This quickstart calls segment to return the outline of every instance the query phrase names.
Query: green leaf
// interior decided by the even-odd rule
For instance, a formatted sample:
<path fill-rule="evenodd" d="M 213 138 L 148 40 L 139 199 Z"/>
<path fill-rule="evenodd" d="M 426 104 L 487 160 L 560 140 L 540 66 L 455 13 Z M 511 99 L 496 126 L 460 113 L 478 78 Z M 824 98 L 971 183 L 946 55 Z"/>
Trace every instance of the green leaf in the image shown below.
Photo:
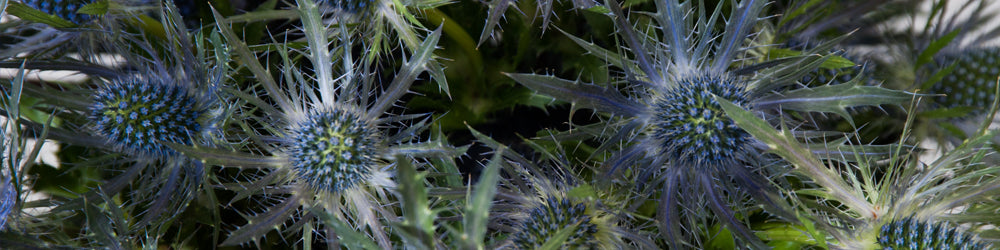
<path fill-rule="evenodd" d="M 398 174 L 396 178 L 399 184 L 398 190 L 402 198 L 402 209 L 404 221 L 399 224 L 400 232 L 407 236 L 406 239 L 415 246 L 426 249 L 434 249 L 436 245 L 434 235 L 435 230 L 434 223 L 436 215 L 429 207 L 427 191 L 424 185 L 424 180 L 427 173 L 418 173 L 412 164 L 405 157 L 397 156 L 396 159 Z"/>
<path fill-rule="evenodd" d="M 102 1 L 97 1 L 84 5 L 76 12 L 80 14 L 95 15 L 103 15 L 107 13 L 109 9 L 110 3 L 106 0 L 100 0 Z"/>
<path fill-rule="evenodd" d="M 463 218 L 464 233 L 461 237 L 465 249 L 484 249 L 484 241 L 487 228 L 487 223 L 489 219 L 489 212 L 493 199 L 497 192 L 497 185 L 499 178 L 499 170 L 505 148 L 501 147 L 495 152 L 493 157 L 482 172 L 479 180 L 475 187 L 470 201 L 466 203 L 465 214 Z"/>
<path fill-rule="evenodd" d="M 957 29 L 953 31 L 946 34 L 945 35 L 929 44 L 927 48 L 922 51 L 917 58 L 916 64 L 914 64 L 914 71 L 919 70 L 922 65 L 932 62 L 935 55 L 946 46 L 961 33 L 962 29 Z"/>
<path fill-rule="evenodd" d="M 853 126 L 853 120 L 845 108 L 859 106 L 876 106 L 886 104 L 902 105 L 914 99 L 914 94 L 903 91 L 886 89 L 881 87 L 869 86 L 862 86 L 855 83 L 861 78 L 856 78 L 849 83 L 800 89 L 778 94 L 774 94 L 764 98 L 755 104 L 762 107 L 811 112 L 825 112 L 838 114 L 849 121 Z"/>
<path fill-rule="evenodd" d="M 322 221 L 324 225 L 332 227 L 334 231 L 339 239 L 339 243 L 346 247 L 348 249 L 379 249 L 378 245 L 370 238 L 363 234 L 358 232 L 348 225 L 336 218 L 330 213 L 325 211 L 321 206 L 311 206 L 309 209 L 310 212 L 318 217 Z"/>
<path fill-rule="evenodd" d="M 70 28 L 77 27 L 77 25 L 71 22 L 54 15 L 50 15 L 26 5 L 18 2 L 9 2 L 7 6 L 6 12 L 27 21 L 46 24 L 55 28 Z"/>
<path fill-rule="evenodd" d="M 853 67 L 858 65 L 852 61 L 838 55 L 830 54 L 822 64 L 820 64 L 819 68 L 828 69 L 838 69 L 842 68 Z M 774 59 L 800 56 L 804 53 L 802 51 L 780 48 L 772 48 L 768 50 L 768 58 Z"/>

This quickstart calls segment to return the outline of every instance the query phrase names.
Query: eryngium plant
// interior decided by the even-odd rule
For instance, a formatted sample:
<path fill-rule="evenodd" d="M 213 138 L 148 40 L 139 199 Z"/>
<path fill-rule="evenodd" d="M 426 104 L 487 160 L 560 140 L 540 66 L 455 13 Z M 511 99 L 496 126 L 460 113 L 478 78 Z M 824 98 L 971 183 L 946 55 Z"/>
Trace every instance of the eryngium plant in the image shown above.
<path fill-rule="evenodd" d="M 740 201 L 746 193 L 778 216 L 788 215 L 770 186 L 764 166 L 773 161 L 766 153 L 767 147 L 735 124 L 721 107 L 720 102 L 731 103 L 762 116 L 776 125 L 781 124 L 804 129 L 793 117 L 782 116 L 783 112 L 828 112 L 848 117 L 847 108 L 865 105 L 900 104 L 910 100 L 911 94 L 870 86 L 864 86 L 855 81 L 844 84 L 801 88 L 796 80 L 820 66 L 828 57 L 814 55 L 818 51 L 828 51 L 830 44 L 824 44 L 803 55 L 768 61 L 743 52 L 756 45 L 746 42 L 753 39 L 752 31 L 765 5 L 765 1 L 751 0 L 734 3 L 729 17 L 722 17 L 724 0 L 710 12 L 694 7 L 702 5 L 692 2 L 656 1 L 657 12 L 648 14 L 649 22 L 632 23 L 614 0 L 607 3 L 619 35 L 632 55 L 628 56 L 604 49 L 575 37 L 570 37 L 592 54 L 600 56 L 613 66 L 625 70 L 625 77 L 611 86 L 620 86 L 622 90 L 531 74 L 509 74 L 515 81 L 544 94 L 610 115 L 611 135 L 598 150 L 605 150 L 619 144 L 626 145 L 619 151 L 615 151 L 605 165 L 611 173 L 623 168 L 632 168 L 634 181 L 641 183 L 652 176 L 661 189 L 657 219 L 661 236 L 671 247 L 700 244 L 697 239 L 699 224 L 704 218 L 714 218 L 727 227 L 744 243 L 757 247 L 765 246 L 740 220 L 736 213 L 745 207 Z M 746 60 L 761 63 L 740 69 L 733 69 Z"/>
<path fill-rule="evenodd" d="M 238 245 L 257 240 L 272 230 L 282 228 L 289 233 L 335 246 L 338 237 L 346 235 L 365 235 L 380 248 L 387 249 L 394 246 L 386 226 L 399 221 L 398 208 L 393 204 L 396 184 L 391 178 L 399 160 L 412 161 L 413 157 L 434 156 L 449 158 L 461 153 L 437 142 L 414 142 L 416 135 L 427 128 L 426 120 L 413 121 L 425 115 L 398 114 L 390 110 L 409 89 L 414 80 L 433 63 L 433 52 L 440 36 L 440 30 L 431 32 L 396 73 L 388 85 L 380 86 L 376 75 L 368 63 L 358 63 L 352 53 L 359 38 L 361 48 L 368 53 L 376 53 L 367 37 L 342 23 L 329 25 L 322 22 L 318 5 L 309 0 L 301 0 L 294 10 L 301 16 L 302 28 L 308 47 L 288 53 L 291 49 L 278 42 L 275 51 L 281 58 L 281 77 L 275 79 L 227 25 L 225 18 L 216 15 L 219 31 L 241 61 L 260 83 L 241 86 L 231 86 L 225 91 L 237 94 L 246 111 L 234 115 L 234 128 L 247 141 L 234 152 L 201 148 L 183 147 L 184 154 L 225 166 L 259 169 L 229 185 L 238 194 L 233 202 L 248 198 L 267 207 L 263 212 L 246 214 L 247 223 L 232 231 L 222 245 Z M 345 240 L 338 242 L 347 245 L 360 244 L 356 241 Z M 310 245 L 316 242 L 305 240 L 302 244 Z"/>
<path fill-rule="evenodd" d="M 805 230 L 812 243 L 840 249 L 873 249 L 879 245 L 879 233 L 886 225 L 897 230 L 899 221 L 906 218 L 922 222 L 924 226 L 947 222 L 966 229 L 966 233 L 979 234 L 980 238 L 991 240 L 996 239 L 996 226 L 1000 223 L 995 212 L 1000 206 L 993 197 L 1000 193 L 1000 182 L 996 181 L 1000 173 L 1000 167 L 984 164 L 984 157 L 994 151 L 987 147 L 997 132 L 987 130 L 991 116 L 972 137 L 933 160 L 924 160 L 917 157 L 921 150 L 903 145 L 879 146 L 849 146 L 839 152 L 834 151 L 818 154 L 810 151 L 808 146 L 799 143 L 786 131 L 779 131 L 769 127 L 765 121 L 731 104 L 723 104 L 724 108 L 740 126 L 770 146 L 772 152 L 785 158 L 794 169 L 793 174 L 801 176 L 804 186 L 786 191 L 796 205 L 801 223 L 808 223 L 812 229 Z M 900 142 L 906 141 L 915 115 L 910 114 Z M 879 147 L 889 147 L 888 154 L 879 153 Z M 918 230 L 909 230 L 907 237 L 917 237 L 911 234 L 920 234 Z M 998 107 L 995 101 L 990 113 L 994 113 Z M 939 234 L 947 230 L 938 230 Z"/>
<path fill-rule="evenodd" d="M 970 48 L 954 54 L 945 55 L 935 66 L 939 70 L 934 70 L 934 72 L 947 68 L 951 71 L 928 91 L 937 95 L 933 99 L 940 107 L 949 108 L 965 107 L 971 109 L 971 114 L 979 115 L 988 110 L 995 97 L 993 94 L 997 84 L 997 77 L 1000 73 L 1000 48 L 994 47 L 987 47 L 983 48 Z"/>

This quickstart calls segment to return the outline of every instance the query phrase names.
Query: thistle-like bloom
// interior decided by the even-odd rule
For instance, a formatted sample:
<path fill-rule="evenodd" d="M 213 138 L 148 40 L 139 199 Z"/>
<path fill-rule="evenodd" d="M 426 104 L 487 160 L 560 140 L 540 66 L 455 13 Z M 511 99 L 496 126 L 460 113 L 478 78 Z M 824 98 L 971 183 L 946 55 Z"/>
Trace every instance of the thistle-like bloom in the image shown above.
<path fill-rule="evenodd" d="M 587 208 L 586 204 L 573 202 L 569 199 L 550 197 L 528 212 L 528 219 L 524 220 L 518 228 L 518 232 L 511 236 L 515 246 L 521 249 L 536 249 L 543 246 L 547 242 L 555 238 L 560 231 L 567 228 L 572 228 L 573 232 L 564 241 L 563 247 L 571 249 L 598 249 L 598 239 L 594 236 L 600 231 L 590 215 L 586 213 Z"/>
<path fill-rule="evenodd" d="M 439 143 L 413 142 L 417 133 L 426 129 L 426 122 L 412 122 L 422 115 L 398 115 L 388 111 L 406 93 L 417 76 L 427 69 L 433 58 L 432 52 L 440 35 L 440 31 L 431 32 L 410 58 L 404 62 L 389 85 L 379 86 L 368 67 L 358 63 L 351 53 L 352 45 L 360 35 L 342 25 L 327 26 L 323 24 L 316 2 L 298 1 L 297 9 L 302 16 L 303 31 L 309 43 L 309 49 L 298 51 L 312 66 L 309 76 L 300 71 L 302 63 L 287 57 L 282 61 L 283 77 L 275 79 L 255 60 L 243 61 L 264 87 L 267 102 L 252 95 L 241 95 L 251 110 L 261 110 L 265 115 L 251 113 L 238 114 L 237 121 L 252 121 L 265 126 L 246 124 L 248 135 L 253 143 L 241 152 L 220 152 L 200 153 L 207 159 L 220 157 L 240 160 L 219 162 L 223 165 L 259 168 L 265 173 L 247 183 L 238 183 L 248 189 L 238 191 L 244 197 L 276 199 L 278 203 L 268 207 L 265 212 L 248 216 L 248 222 L 231 233 L 222 245 L 236 245 L 255 240 L 292 219 L 295 225 L 308 224 L 319 230 L 303 233 L 316 235 L 318 240 L 333 240 L 334 234 L 350 233 L 367 235 L 382 248 L 392 247 L 385 225 L 399 220 L 396 210 L 388 206 L 396 184 L 390 179 L 396 160 L 442 153 Z M 231 30 L 221 27 L 221 32 L 231 44 L 242 44 Z M 343 223 L 360 232 L 333 232 L 334 223 Z M 243 58 L 257 58 L 245 48 L 236 47 L 235 51 Z M 336 32 L 335 49 L 331 50 L 331 42 L 327 40 L 329 32 Z M 195 148 L 187 154 L 199 154 Z M 366 47 L 369 40 L 361 40 Z"/>
<path fill-rule="evenodd" d="M 61 18 L 72 22 L 76 24 L 82 24 L 92 19 L 90 15 L 77 13 L 78 10 L 84 6 L 95 1 L 93 0 L 22 0 L 24 4 L 48 14 L 57 16 Z"/>
<path fill-rule="evenodd" d="M 778 217 L 788 215 L 776 193 L 769 186 L 765 168 L 774 160 L 763 153 L 768 149 L 734 123 L 719 102 L 728 102 L 763 116 L 774 123 L 788 122 L 789 127 L 802 127 L 790 117 L 780 117 L 783 112 L 828 112 L 847 116 L 846 108 L 855 106 L 905 103 L 910 100 L 911 94 L 858 84 L 828 85 L 810 88 L 800 87 L 796 80 L 818 67 L 827 58 L 808 54 L 829 50 L 830 44 L 821 45 L 803 55 L 736 69 L 741 62 L 761 60 L 743 52 L 756 45 L 746 43 L 753 38 L 750 34 L 764 7 L 766 1 L 750 0 L 736 2 L 729 18 L 720 17 L 722 3 L 714 11 L 696 10 L 697 2 L 656 1 L 657 12 L 650 14 L 649 26 L 635 27 L 614 0 L 608 3 L 619 35 L 632 55 L 631 60 L 618 60 L 626 57 L 576 38 L 571 38 L 594 55 L 599 55 L 612 65 L 625 70 L 627 76 L 622 81 L 626 92 L 544 76 L 525 74 L 509 74 L 518 82 L 537 91 L 586 108 L 592 108 L 623 119 L 610 125 L 620 124 L 600 149 L 610 149 L 616 145 L 626 145 L 623 149 L 614 153 L 604 164 L 613 173 L 622 168 L 636 168 L 630 172 L 641 190 L 649 178 L 654 176 L 655 184 L 661 184 L 658 220 L 662 237 L 673 247 L 696 243 L 694 230 L 701 218 L 714 217 L 746 244 L 763 248 L 763 244 L 734 214 L 743 204 L 729 202 L 748 194 Z M 726 20 L 723 33 L 715 30 L 715 20 Z M 869 100 L 860 96 L 879 96 Z M 714 13 L 708 17 L 697 13 Z"/>
<path fill-rule="evenodd" d="M 987 248 L 987 244 L 977 241 L 972 235 L 964 233 L 958 229 L 943 222 L 936 223 L 919 221 L 913 218 L 906 218 L 891 222 L 883 226 L 879 233 L 878 241 L 884 249 L 889 250 L 920 249 L 966 249 L 971 250 Z"/>
<path fill-rule="evenodd" d="M 176 153 L 161 142 L 165 142 L 192 145 L 192 137 L 198 136 L 203 130 L 199 120 L 206 112 L 205 102 L 201 100 L 186 87 L 172 82 L 164 82 L 165 79 L 156 76 L 143 79 L 116 79 L 98 89 L 95 94 L 95 99 L 91 107 L 91 115 L 96 131 L 117 149 L 137 155 L 162 157 L 172 155 Z"/>

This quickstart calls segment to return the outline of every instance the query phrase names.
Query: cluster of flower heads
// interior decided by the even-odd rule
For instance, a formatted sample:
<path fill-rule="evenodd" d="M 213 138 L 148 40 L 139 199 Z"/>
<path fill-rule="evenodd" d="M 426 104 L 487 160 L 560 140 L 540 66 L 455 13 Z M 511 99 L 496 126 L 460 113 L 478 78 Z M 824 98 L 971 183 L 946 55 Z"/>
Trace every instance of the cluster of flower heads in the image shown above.
<path fill-rule="evenodd" d="M 311 112 L 305 120 L 299 123 L 291 134 L 291 165 L 299 177 L 303 179 L 314 189 L 332 192 L 339 192 L 352 187 L 367 179 L 372 175 L 376 153 L 376 135 L 377 131 L 371 124 L 366 124 L 361 113 L 355 108 L 345 107 Z"/>
<path fill-rule="evenodd" d="M 96 131 L 115 147 L 125 151 L 141 155 L 166 156 L 176 153 L 161 142 L 167 142 L 188 145 L 192 145 L 192 138 L 197 136 L 202 129 L 199 119 L 207 110 L 187 88 L 177 84 L 133 78 L 113 80 L 96 91 L 94 101 L 91 107 L 91 114 Z"/>
<path fill-rule="evenodd" d="M 81 8 L 86 5 L 94 2 L 94 0 L 23 0 L 23 3 L 31 7 L 49 14 L 57 16 L 63 19 L 68 20 L 76 24 L 82 24 L 87 22 L 92 19 L 90 15 L 77 13 Z"/>
<path fill-rule="evenodd" d="M 913 218 L 905 218 L 888 223 L 881 228 L 878 238 L 878 242 L 884 249 L 889 250 L 918 249 L 960 249 L 965 250 L 984 249 L 988 247 L 988 244 L 979 241 L 970 234 L 964 233 L 958 229 L 943 222 L 934 223 L 921 221 Z"/>
<path fill-rule="evenodd" d="M 587 207 L 585 203 L 578 203 L 566 198 L 550 197 L 528 212 L 528 218 L 519 226 L 519 231 L 511 236 L 514 243 L 519 249 L 537 249 L 556 237 L 562 229 L 573 228 L 573 232 L 564 241 L 563 247 L 574 249 L 597 249 L 600 244 L 595 235 L 599 232 L 598 225 L 593 222 L 591 217 L 586 211 Z"/>

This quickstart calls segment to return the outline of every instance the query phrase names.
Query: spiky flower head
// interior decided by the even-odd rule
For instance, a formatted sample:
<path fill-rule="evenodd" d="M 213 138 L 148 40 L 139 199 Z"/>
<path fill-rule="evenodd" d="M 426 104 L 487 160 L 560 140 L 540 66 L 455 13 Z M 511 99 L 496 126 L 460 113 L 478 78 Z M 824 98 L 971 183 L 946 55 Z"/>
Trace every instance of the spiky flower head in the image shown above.
<path fill-rule="evenodd" d="M 733 161 L 735 152 L 741 151 L 750 140 L 750 136 L 736 125 L 724 112 L 717 101 L 713 98 L 713 94 L 731 101 L 744 108 L 749 108 L 749 97 L 743 83 L 734 79 L 715 77 L 698 77 L 680 81 L 680 84 L 671 91 L 654 98 L 653 106 L 652 137 L 660 142 L 665 155 L 680 162 L 702 166 L 719 166 Z"/>
<path fill-rule="evenodd" d="M 937 104 L 948 108 L 963 107 L 971 107 L 980 112 L 992 104 L 997 83 L 997 75 L 1000 75 L 1000 48 L 996 47 L 969 49 L 946 57 L 938 64 L 938 68 L 944 68 L 954 64 L 952 71 L 930 89 L 930 93 L 943 95 L 933 97 Z"/>
<path fill-rule="evenodd" d="M 299 177 L 315 189 L 333 192 L 338 192 L 351 187 L 370 177 L 376 155 L 376 138 L 377 130 L 363 119 L 362 112 L 356 108 L 348 107 L 339 107 L 312 112 L 302 121 L 298 123 L 291 133 L 292 147 L 290 156 L 292 161 L 291 165 Z"/>
<path fill-rule="evenodd" d="M 11 215 L 14 205 L 16 201 L 16 191 L 12 183 L 3 176 L 0 176 L 1 177 L 6 179 L 0 181 L 0 231 L 5 230 L 6 222 Z"/>
<path fill-rule="evenodd" d="M 153 156 L 168 156 L 177 153 L 160 142 L 165 142 L 192 145 L 192 138 L 200 133 L 202 129 L 199 119 L 207 110 L 198 98 L 184 86 L 153 80 L 148 81 L 140 78 L 115 79 L 96 90 L 94 101 L 90 108 L 91 116 L 97 133 L 102 136 L 117 149 L 133 154 Z"/>
<path fill-rule="evenodd" d="M 541 204 L 530 210 L 528 219 L 521 224 L 517 233 L 511 237 L 516 247 L 520 249 L 537 249 L 555 237 L 564 229 L 574 228 L 572 233 L 564 240 L 563 248 L 570 249 L 597 249 L 599 245 L 596 235 L 599 231 L 598 225 L 594 223 L 593 218 L 586 212 L 587 208 L 585 203 L 574 202 L 566 198 L 558 198 L 550 197 Z"/>
<path fill-rule="evenodd" d="M 900 220 L 896 220 L 883 226 L 879 234 L 878 241 L 885 250 L 910 249 L 984 249 L 988 245 L 975 239 L 972 235 L 961 232 L 961 231 L 942 222 L 935 223 L 929 222 L 925 222 L 912 218 L 907 218 Z"/>
<path fill-rule="evenodd" d="M 92 19 L 90 15 L 77 13 L 78 10 L 84 6 L 95 1 L 93 0 L 22 0 L 23 3 L 31 7 L 51 15 L 54 15 L 77 24 L 82 24 Z"/>

